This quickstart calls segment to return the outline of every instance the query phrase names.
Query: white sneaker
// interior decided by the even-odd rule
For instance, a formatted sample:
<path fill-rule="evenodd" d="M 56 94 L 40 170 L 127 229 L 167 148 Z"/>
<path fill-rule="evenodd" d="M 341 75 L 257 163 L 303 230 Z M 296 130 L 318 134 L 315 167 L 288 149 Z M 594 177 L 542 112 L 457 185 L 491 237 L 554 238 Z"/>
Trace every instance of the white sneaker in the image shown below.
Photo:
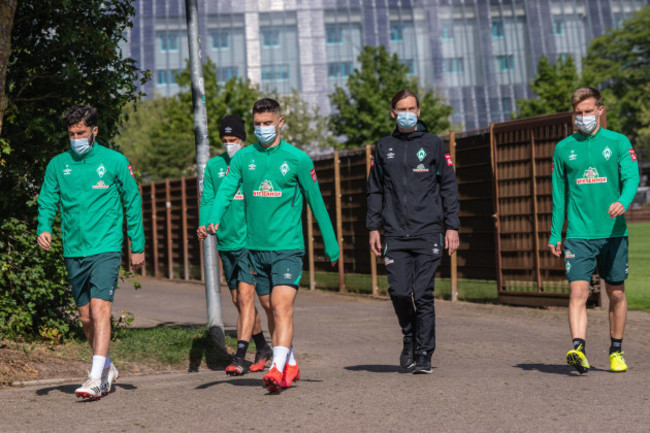
<path fill-rule="evenodd" d="M 102 395 L 101 386 L 102 384 L 101 379 L 92 378 L 89 376 L 82 386 L 76 389 L 75 393 L 78 398 L 86 398 L 92 400 L 99 400 Z"/>
<path fill-rule="evenodd" d="M 101 391 L 102 395 L 106 395 L 110 393 L 113 384 L 119 377 L 119 373 L 115 365 L 111 363 L 111 366 L 108 368 L 103 370 L 101 381 Z"/>

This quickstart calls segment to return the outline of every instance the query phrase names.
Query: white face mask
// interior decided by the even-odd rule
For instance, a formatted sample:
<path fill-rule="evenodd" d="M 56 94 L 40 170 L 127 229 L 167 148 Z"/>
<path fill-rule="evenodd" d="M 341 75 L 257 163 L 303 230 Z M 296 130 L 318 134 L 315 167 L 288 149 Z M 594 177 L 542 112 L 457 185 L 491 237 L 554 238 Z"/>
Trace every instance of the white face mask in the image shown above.
<path fill-rule="evenodd" d="M 228 154 L 230 158 L 233 158 L 236 152 L 240 150 L 242 147 L 240 143 L 224 143 L 224 145 Z"/>
<path fill-rule="evenodd" d="M 576 116 L 575 120 L 575 124 L 579 129 L 581 131 L 587 134 L 589 134 L 596 128 L 597 124 L 596 115 L 591 115 L 589 116 Z"/>

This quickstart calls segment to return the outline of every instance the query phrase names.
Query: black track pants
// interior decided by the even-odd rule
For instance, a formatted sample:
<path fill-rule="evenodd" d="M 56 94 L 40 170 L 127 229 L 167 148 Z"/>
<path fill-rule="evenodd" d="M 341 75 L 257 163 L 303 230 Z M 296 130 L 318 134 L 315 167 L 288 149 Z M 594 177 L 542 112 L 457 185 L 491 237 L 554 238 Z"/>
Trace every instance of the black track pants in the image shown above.
<path fill-rule="evenodd" d="M 434 275 L 442 257 L 444 241 L 441 233 L 406 238 L 402 237 L 398 238 L 387 237 L 384 255 L 389 285 L 389 293 L 400 325 L 404 336 L 415 338 L 416 353 L 425 353 L 430 356 L 435 349 L 435 314 L 433 293 L 434 289 Z"/>

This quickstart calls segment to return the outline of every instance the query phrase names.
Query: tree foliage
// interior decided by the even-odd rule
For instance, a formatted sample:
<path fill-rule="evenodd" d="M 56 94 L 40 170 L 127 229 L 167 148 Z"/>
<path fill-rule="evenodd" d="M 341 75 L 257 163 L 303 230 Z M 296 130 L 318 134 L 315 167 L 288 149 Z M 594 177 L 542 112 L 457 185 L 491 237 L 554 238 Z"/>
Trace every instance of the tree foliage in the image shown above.
<path fill-rule="evenodd" d="M 570 56 L 565 60 L 559 60 L 552 64 L 548 60 L 546 56 L 542 56 L 538 63 L 536 76 L 534 81 L 530 83 L 531 88 L 538 97 L 534 99 L 523 99 L 517 100 L 517 105 L 519 109 L 518 118 L 522 118 L 546 114 L 551 114 L 561 112 L 572 111 L 572 106 L 569 98 L 576 88 L 580 87 L 580 78 L 577 72 L 573 58 Z"/>
<path fill-rule="evenodd" d="M 6 83 L 6 74 L 9 61 L 9 57 L 11 53 L 11 34 L 13 26 L 13 22 L 15 11 L 17 4 L 17 0 L 5 0 L 0 5 L 0 133 L 2 130 L 2 119 L 8 103 L 8 99 L 5 93 Z M 8 146 L 0 142 L 0 165 L 2 165 L 2 154 L 8 151 Z"/>
<path fill-rule="evenodd" d="M 650 127 L 648 120 L 643 111 L 650 101 L 646 86 L 650 81 L 650 7 L 644 7 L 625 20 L 620 28 L 613 29 L 591 41 L 584 63 L 585 67 L 583 74 L 589 85 L 603 89 L 604 103 L 607 108 L 608 128 L 615 129 L 627 135 L 634 143 L 641 129 Z"/>
<path fill-rule="evenodd" d="M 119 45 L 134 13 L 130 0 L 91 0 L 80 2 L 65 0 L 36 0 L 19 2 L 15 13 L 12 37 L 12 51 L 7 74 L 8 107 L 4 119 L 2 138 L 8 142 L 10 154 L 5 155 L 0 174 L 0 217 L 34 215 L 33 200 L 41 184 L 47 161 L 70 146 L 60 118 L 68 107 L 76 103 L 85 103 L 95 106 L 99 112 L 99 142 L 109 143 L 117 131 L 123 105 L 138 98 L 137 84 L 147 77 L 137 68 L 133 59 L 123 58 L 119 50 Z"/>
<path fill-rule="evenodd" d="M 392 132 L 395 127 L 395 121 L 390 115 L 392 96 L 401 89 L 408 88 L 418 95 L 420 100 L 421 118 L 431 132 L 435 133 L 443 131 L 449 127 L 449 118 L 453 109 L 444 103 L 432 90 L 426 91 L 419 86 L 417 79 L 408 77 L 408 67 L 400 63 L 396 54 L 390 55 L 384 46 L 375 47 L 365 46 L 359 57 L 360 69 L 356 69 L 348 78 L 347 89 L 337 86 L 329 97 L 335 112 L 331 115 L 330 125 L 335 135 L 346 137 L 346 147 L 356 147 L 375 142 Z"/>

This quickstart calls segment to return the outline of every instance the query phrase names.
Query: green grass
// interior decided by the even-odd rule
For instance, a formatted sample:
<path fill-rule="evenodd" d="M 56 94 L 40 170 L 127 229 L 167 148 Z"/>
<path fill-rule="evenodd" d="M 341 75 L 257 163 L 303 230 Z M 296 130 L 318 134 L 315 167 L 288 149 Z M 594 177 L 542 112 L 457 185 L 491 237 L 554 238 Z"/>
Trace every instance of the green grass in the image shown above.
<path fill-rule="evenodd" d="M 629 309 L 641 310 L 650 312 L 650 223 L 635 223 L 628 225 L 629 235 L 629 275 L 626 281 L 626 295 Z"/>

